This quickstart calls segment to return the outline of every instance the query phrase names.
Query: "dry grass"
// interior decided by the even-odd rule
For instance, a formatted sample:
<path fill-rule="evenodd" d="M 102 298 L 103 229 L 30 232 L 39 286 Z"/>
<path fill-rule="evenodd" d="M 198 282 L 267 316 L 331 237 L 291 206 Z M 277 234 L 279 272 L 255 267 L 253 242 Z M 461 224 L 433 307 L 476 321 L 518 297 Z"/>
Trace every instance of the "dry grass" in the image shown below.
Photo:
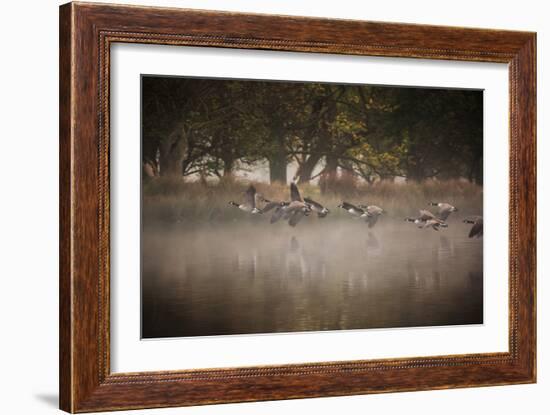
<path fill-rule="evenodd" d="M 440 181 L 431 180 L 420 183 L 413 182 L 399 183 L 384 181 L 371 184 L 342 183 L 337 192 L 321 194 L 318 185 L 300 185 L 301 196 L 308 196 L 328 207 L 332 217 L 341 217 L 345 215 L 344 211 L 335 207 L 343 200 L 356 204 L 378 205 L 387 211 L 389 217 L 401 218 L 416 214 L 418 210 L 428 208 L 428 202 L 448 202 L 458 207 L 462 215 L 482 214 L 483 198 L 482 187 L 463 180 L 452 180 Z M 197 182 L 184 182 L 183 180 L 158 177 L 143 184 L 143 206 L 144 224 L 163 222 L 205 222 L 242 219 L 246 214 L 227 205 L 230 200 L 240 202 L 249 183 L 235 180 L 223 180 L 217 183 L 204 184 Z M 256 188 L 265 198 L 273 200 L 289 200 L 289 185 L 260 183 L 253 183 Z"/>

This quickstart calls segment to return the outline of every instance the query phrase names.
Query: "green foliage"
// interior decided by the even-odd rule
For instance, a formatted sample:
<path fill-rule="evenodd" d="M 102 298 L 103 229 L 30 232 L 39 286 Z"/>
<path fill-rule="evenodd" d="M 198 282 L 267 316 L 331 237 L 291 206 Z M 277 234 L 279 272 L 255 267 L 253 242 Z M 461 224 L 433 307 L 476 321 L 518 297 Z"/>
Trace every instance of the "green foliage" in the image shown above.
<path fill-rule="evenodd" d="M 143 162 L 161 164 L 157 170 L 163 175 L 231 176 L 236 166 L 244 166 L 259 160 L 268 160 L 273 181 L 286 182 L 286 163 L 297 162 L 299 183 L 308 183 L 316 166 L 322 165 L 321 183 L 332 184 L 338 168 L 364 179 L 369 183 L 398 176 L 417 181 L 429 178 L 464 178 L 482 184 L 483 146 L 483 96 L 481 91 L 289 82 L 251 81 L 152 77 L 143 77 L 143 114 L 142 118 Z"/>

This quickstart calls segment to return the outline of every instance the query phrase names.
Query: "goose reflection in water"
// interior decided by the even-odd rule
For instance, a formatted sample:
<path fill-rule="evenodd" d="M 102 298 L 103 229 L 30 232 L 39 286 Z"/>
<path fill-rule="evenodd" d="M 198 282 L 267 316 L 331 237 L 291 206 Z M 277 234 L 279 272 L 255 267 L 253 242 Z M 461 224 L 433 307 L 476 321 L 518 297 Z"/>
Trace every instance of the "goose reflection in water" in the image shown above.
<path fill-rule="evenodd" d="M 409 286 L 420 292 L 424 295 L 428 292 L 433 291 L 439 291 L 441 284 L 441 272 L 435 268 L 435 270 L 417 266 L 414 262 L 410 261 L 407 264 L 407 271 Z"/>
<path fill-rule="evenodd" d="M 377 236 L 372 232 L 368 232 L 367 241 L 366 239 L 367 253 L 369 255 L 380 256 L 382 253 L 381 245 L 379 240 Z"/>
<path fill-rule="evenodd" d="M 257 250 L 254 250 L 250 252 L 245 251 L 241 251 L 237 252 L 237 269 L 251 281 L 255 279 L 258 272 L 259 266 L 259 255 Z"/>
<path fill-rule="evenodd" d="M 455 247 L 453 242 L 446 236 L 440 235 L 439 238 L 439 244 L 438 242 L 437 247 L 438 259 L 440 260 L 444 260 L 455 255 Z"/>
<path fill-rule="evenodd" d="M 308 274 L 309 268 L 308 264 L 305 257 L 304 253 L 300 246 L 300 244 L 295 236 L 292 236 L 289 243 L 287 252 L 285 256 L 286 262 L 285 266 L 286 270 L 286 274 L 290 277 L 302 278 Z"/>
<path fill-rule="evenodd" d="M 309 226 L 279 227 L 266 236 L 255 222 L 203 227 L 199 228 L 147 230 L 143 243 L 143 329 L 145 338 L 230 334 L 236 334 L 367 328 L 479 323 L 483 317 L 482 239 L 469 238 L 464 227 L 454 227 L 441 234 L 434 232 L 419 234 L 415 227 L 405 227 L 381 222 L 371 231 L 344 218 L 330 223 L 324 218 Z M 250 214 L 247 218 L 261 217 Z"/>
<path fill-rule="evenodd" d="M 290 245 L 289 252 L 294 253 L 298 251 L 299 249 L 299 243 L 295 236 L 292 236 L 290 243 Z"/>

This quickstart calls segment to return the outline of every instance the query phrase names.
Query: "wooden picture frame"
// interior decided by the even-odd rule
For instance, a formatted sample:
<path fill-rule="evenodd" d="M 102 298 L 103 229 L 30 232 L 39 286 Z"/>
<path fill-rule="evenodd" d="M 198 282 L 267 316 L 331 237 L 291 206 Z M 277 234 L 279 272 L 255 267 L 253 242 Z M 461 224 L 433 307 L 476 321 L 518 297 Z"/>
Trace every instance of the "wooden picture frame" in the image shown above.
<path fill-rule="evenodd" d="M 70 3 L 60 7 L 60 408 L 69 412 L 83 412 L 328 396 L 527 383 L 536 381 L 536 319 L 535 315 L 536 227 L 536 33 L 523 32 L 249 14 L 98 4 Z M 109 78 L 110 46 L 117 42 L 268 50 L 507 63 L 509 67 L 510 133 L 509 352 L 395 359 L 294 364 L 274 366 L 135 373 L 110 373 L 109 274 L 110 255 L 109 188 Z"/>

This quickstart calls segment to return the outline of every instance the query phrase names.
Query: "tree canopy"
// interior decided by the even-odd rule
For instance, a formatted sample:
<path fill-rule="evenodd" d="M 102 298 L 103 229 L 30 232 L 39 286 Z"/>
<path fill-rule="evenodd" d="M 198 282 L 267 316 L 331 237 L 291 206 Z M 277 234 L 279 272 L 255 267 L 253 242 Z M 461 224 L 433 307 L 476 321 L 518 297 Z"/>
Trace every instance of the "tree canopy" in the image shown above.
<path fill-rule="evenodd" d="M 478 90 L 400 87 L 326 83 L 207 79 L 143 76 L 142 81 L 142 160 L 150 175 L 216 177 L 231 176 L 238 168 L 260 161 L 268 162 L 271 181 L 287 182 L 287 164 L 296 163 L 298 182 L 310 182 L 317 168 L 320 186 L 329 188 L 339 175 L 344 173 L 370 181 L 398 177 L 420 181 L 430 178 L 466 178 L 472 182 L 483 183 L 483 92 Z"/>

